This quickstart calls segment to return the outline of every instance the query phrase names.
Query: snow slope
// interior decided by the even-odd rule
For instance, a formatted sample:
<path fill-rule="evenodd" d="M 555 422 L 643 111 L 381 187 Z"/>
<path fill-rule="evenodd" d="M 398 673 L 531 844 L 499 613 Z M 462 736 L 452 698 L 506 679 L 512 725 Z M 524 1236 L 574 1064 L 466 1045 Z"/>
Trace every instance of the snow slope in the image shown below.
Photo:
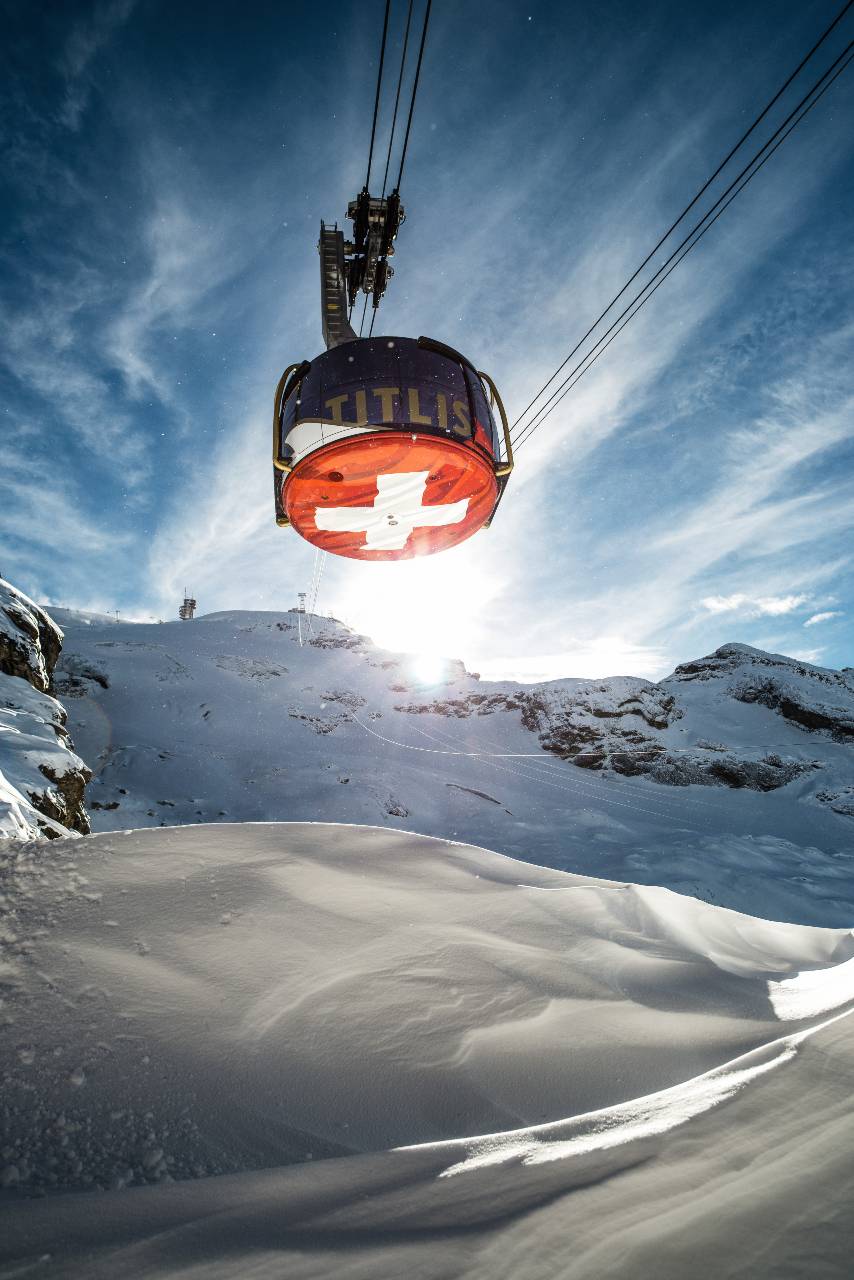
<path fill-rule="evenodd" d="M 539 1280 L 549 1277 L 842 1277 L 850 1274 L 854 1059 L 854 933 L 771 923 L 657 889 L 586 879 L 464 846 L 386 830 L 312 824 L 203 825 L 102 835 L 83 841 L 9 845 L 4 859 L 6 1019 L 0 1032 L 4 1080 L 0 1276 L 131 1277 L 396 1277 Z"/>
<path fill-rule="evenodd" d="M 88 821 L 82 805 L 83 790 L 90 775 L 82 760 L 74 752 L 68 736 L 64 709 L 48 692 L 63 638 L 61 630 L 39 606 L 4 580 L 0 579 L 0 837 L 31 838 L 56 837 L 89 830 Z"/>
<path fill-rule="evenodd" d="M 317 820 L 386 825 L 479 844 L 544 865 L 636 883 L 660 884 L 717 903 L 777 919 L 825 925 L 854 923 L 854 683 L 850 672 L 833 672 L 736 644 L 683 667 L 659 685 L 630 677 L 599 681 L 567 680 L 532 686 L 480 681 L 452 661 L 432 684 L 421 679 L 412 658 L 383 651 L 332 620 L 313 618 L 313 636 L 301 647 L 297 613 L 218 612 L 190 623 L 128 624 L 56 611 L 67 637 L 56 678 L 78 749 L 97 774 L 87 794 L 95 830 L 214 821 Z"/>

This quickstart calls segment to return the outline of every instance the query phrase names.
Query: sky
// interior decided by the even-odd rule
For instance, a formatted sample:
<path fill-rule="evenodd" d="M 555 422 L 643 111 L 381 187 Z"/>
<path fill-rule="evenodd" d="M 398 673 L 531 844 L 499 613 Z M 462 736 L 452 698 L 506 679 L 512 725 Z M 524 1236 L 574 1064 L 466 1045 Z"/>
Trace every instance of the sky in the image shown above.
<path fill-rule="evenodd" d="M 383 4 L 119 0 L 41 5 L 5 0 L 0 109 L 0 573 L 40 601 L 142 619 L 174 617 L 186 585 L 205 611 L 292 608 L 298 594 L 390 647 L 455 656 L 490 678 L 667 674 L 677 664 L 734 640 L 833 667 L 854 665 L 853 223 L 854 205 L 854 68 L 844 74 L 520 453 L 494 526 L 453 551 L 403 564 L 364 564 L 322 555 L 274 520 L 269 449 L 273 389 L 283 368 L 322 351 L 316 245 L 320 218 L 340 221 L 365 178 Z M 435 0 L 401 196 L 408 213 L 376 332 L 439 337 L 493 375 L 515 419 L 838 12 L 842 1 L 717 3 Z M 760 142 L 854 35 L 853 9 L 770 117 Z M 406 5 L 393 0 L 388 58 L 396 69 Z M 391 99 L 383 97 L 378 147 L 384 158 Z"/>

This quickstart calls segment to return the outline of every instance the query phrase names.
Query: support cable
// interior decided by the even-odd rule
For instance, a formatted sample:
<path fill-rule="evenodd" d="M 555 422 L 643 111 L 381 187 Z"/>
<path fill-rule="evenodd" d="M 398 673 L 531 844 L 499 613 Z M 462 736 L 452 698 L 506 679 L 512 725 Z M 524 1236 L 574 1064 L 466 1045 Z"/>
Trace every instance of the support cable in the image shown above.
<path fill-rule="evenodd" d="M 385 197 L 388 176 L 395 132 L 407 52 L 412 13 L 414 0 L 409 0 L 400 67 L 395 99 L 390 135 L 382 187 L 382 198 Z"/>
<path fill-rule="evenodd" d="M 319 548 L 319 561 L 318 570 L 315 583 L 314 594 L 311 611 L 312 615 L 316 614 L 317 605 L 320 585 L 327 557 L 323 551 Z M 313 626 L 312 624 L 312 638 L 314 637 Z"/>
<path fill-rule="evenodd" d="M 397 182 L 391 198 L 397 196 L 399 205 L 399 192 L 408 145 L 423 57 L 431 8 L 432 0 L 427 0 L 410 102 Z M 409 0 L 399 73 L 384 175 L 381 198 L 385 198 L 389 170 L 394 142 L 401 90 L 405 69 L 414 0 Z M 372 336 L 379 300 L 375 298 L 368 337 Z M 387 261 L 387 252 L 381 260 L 384 265 Z"/>
<path fill-rule="evenodd" d="M 547 418 L 572 387 L 640 309 L 740 193 L 847 67 L 854 58 L 854 41 L 852 41 L 817 80 L 779 127 L 755 154 L 733 181 L 603 334 L 515 438 L 514 447 L 518 449 Z M 761 159 L 763 151 L 768 153 Z"/>
<path fill-rule="evenodd" d="M 816 97 L 805 109 L 800 117 L 790 127 L 742 184 L 728 199 L 723 206 L 681 254 L 679 258 L 671 265 L 662 277 L 609 338 L 595 355 L 589 352 L 584 361 L 590 360 L 583 367 L 577 366 L 580 370 L 544 416 L 541 422 L 545 419 L 591 367 L 629 322 L 653 295 L 668 276 L 697 244 L 729 205 L 751 180 L 801 120 L 816 104 L 833 82 L 854 59 L 854 53 L 851 53 L 845 63 L 836 72 Z"/>
<path fill-rule="evenodd" d="M 323 578 L 323 571 L 329 558 L 321 549 L 320 556 L 320 569 L 318 573 L 318 585 L 315 586 L 314 601 L 314 613 L 318 612 L 318 601 L 320 594 L 320 583 Z"/>
<path fill-rule="evenodd" d="M 311 579 L 306 597 L 309 603 L 306 612 L 306 623 L 310 639 L 313 639 L 313 629 L 311 616 L 312 612 L 312 601 L 315 594 L 317 578 L 321 552 L 319 547 L 315 547 L 315 554 L 313 562 Z"/>
<path fill-rule="evenodd" d="M 391 0 L 386 0 L 381 45 L 373 118 L 371 133 L 367 174 L 365 185 L 365 191 L 369 190 L 372 161 L 379 107 L 389 16 Z"/>
<path fill-rule="evenodd" d="M 419 80 L 431 8 L 432 0 L 427 0 L 412 93 L 409 109 L 406 129 L 395 191 L 399 191 L 406 157 L 415 103 Z M 854 0 L 849 0 L 849 3 L 854 3 Z"/>
<path fill-rule="evenodd" d="M 852 6 L 854 0 L 848 0 L 824 32 L 711 175 L 662 236 L 635 271 L 579 340 L 559 367 L 548 379 L 513 423 L 514 431 L 525 416 L 569 362 L 619 299 L 631 285 L 674 230 L 685 218 L 732 158 L 758 126 L 804 67 L 817 51 Z"/>

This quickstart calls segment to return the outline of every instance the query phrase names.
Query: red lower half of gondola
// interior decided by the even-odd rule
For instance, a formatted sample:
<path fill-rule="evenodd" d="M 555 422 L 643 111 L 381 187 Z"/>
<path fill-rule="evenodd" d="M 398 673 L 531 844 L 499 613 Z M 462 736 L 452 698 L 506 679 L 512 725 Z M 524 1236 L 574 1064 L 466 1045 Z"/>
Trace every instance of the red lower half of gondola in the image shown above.
<path fill-rule="evenodd" d="M 282 478 L 281 501 L 289 522 L 303 538 L 327 552 L 361 560 L 386 561 L 403 560 L 444 550 L 464 541 L 488 522 L 497 501 L 498 487 L 492 463 L 480 448 L 437 435 L 386 430 L 353 436 L 321 446 L 306 457 Z"/>

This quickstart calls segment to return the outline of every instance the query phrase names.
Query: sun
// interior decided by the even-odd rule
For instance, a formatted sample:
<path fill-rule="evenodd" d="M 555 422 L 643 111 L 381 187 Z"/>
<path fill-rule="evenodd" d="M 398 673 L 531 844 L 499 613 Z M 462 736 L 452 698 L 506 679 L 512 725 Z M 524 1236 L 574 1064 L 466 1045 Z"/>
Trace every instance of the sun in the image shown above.
<path fill-rule="evenodd" d="M 448 661 L 437 654 L 425 653 L 411 655 L 408 661 L 409 670 L 418 684 L 423 685 L 433 685 L 442 683 L 448 671 Z"/>
<path fill-rule="evenodd" d="M 412 655 L 413 677 L 427 684 L 442 680 L 449 658 L 459 658 L 476 665 L 483 642 L 484 608 L 497 589 L 495 579 L 482 573 L 475 557 L 466 546 L 437 555 L 399 563 L 371 564 L 351 574 L 346 595 L 340 605 L 342 619 L 383 648 Z"/>

